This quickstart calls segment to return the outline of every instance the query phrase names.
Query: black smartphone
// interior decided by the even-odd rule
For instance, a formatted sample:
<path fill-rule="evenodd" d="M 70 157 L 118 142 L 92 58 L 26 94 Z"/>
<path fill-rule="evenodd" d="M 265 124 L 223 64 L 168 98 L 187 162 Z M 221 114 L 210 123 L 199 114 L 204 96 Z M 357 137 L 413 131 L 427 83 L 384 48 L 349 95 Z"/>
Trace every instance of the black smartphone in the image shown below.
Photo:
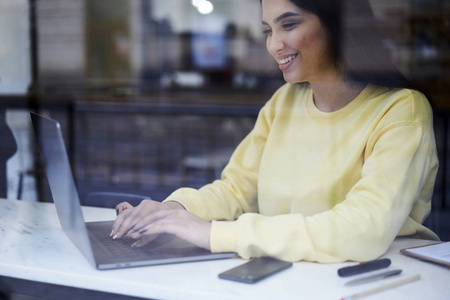
<path fill-rule="evenodd" d="M 219 278 L 224 279 L 236 281 L 246 283 L 254 283 L 269 276 L 291 267 L 293 265 L 291 262 L 287 262 L 272 258 L 268 257 L 263 257 L 259 258 L 255 258 L 248 262 L 219 274 Z"/>

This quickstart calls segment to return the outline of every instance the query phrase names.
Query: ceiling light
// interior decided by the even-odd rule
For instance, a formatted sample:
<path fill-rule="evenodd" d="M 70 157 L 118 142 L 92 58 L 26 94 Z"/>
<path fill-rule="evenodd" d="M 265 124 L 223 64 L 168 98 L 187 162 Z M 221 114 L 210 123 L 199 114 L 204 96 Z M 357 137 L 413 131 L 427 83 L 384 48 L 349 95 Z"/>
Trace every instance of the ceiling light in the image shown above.
<path fill-rule="evenodd" d="M 213 4 L 209 1 L 204 0 L 199 2 L 197 8 L 199 12 L 199 13 L 204 14 L 210 14 L 213 10 L 214 9 Z"/>

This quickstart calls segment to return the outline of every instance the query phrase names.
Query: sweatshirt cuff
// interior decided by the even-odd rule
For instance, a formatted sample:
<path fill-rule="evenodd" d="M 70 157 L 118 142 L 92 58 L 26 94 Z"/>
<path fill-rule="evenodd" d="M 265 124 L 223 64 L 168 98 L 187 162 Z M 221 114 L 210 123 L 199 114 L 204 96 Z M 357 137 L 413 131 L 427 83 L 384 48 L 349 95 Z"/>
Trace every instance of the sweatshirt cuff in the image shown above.
<path fill-rule="evenodd" d="M 184 206 L 186 210 L 193 214 L 202 218 L 204 217 L 204 211 L 202 206 L 200 205 L 196 205 L 194 202 L 199 203 L 199 201 L 195 201 L 196 193 L 195 195 L 195 190 L 190 188 L 181 188 L 174 192 L 170 195 L 163 201 L 161 202 L 164 203 L 170 201 L 174 201 L 179 203 Z"/>
<path fill-rule="evenodd" d="M 212 252 L 238 252 L 237 240 L 239 229 L 239 222 L 235 221 L 212 221 L 211 231 L 210 236 L 210 247 Z"/>

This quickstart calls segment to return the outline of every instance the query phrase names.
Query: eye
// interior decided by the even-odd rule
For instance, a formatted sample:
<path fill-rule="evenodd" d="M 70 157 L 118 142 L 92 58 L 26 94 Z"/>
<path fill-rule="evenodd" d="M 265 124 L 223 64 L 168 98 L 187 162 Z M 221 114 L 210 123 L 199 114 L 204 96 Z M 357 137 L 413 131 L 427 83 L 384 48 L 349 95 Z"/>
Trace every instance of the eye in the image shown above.
<path fill-rule="evenodd" d="M 282 24 L 282 28 L 286 30 L 291 30 L 295 28 L 299 23 L 297 22 L 287 22 Z"/>
<path fill-rule="evenodd" d="M 267 28 L 263 29 L 262 33 L 266 36 L 267 36 L 271 35 L 272 31 L 270 28 Z"/>

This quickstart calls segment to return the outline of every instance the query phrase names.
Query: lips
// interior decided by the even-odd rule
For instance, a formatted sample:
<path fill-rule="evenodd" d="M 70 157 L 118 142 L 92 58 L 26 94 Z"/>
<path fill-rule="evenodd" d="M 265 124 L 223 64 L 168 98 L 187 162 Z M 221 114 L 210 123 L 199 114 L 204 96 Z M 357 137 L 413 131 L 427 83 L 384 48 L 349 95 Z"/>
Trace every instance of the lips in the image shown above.
<path fill-rule="evenodd" d="M 293 60 L 297 55 L 296 53 L 295 55 L 291 55 L 283 59 L 279 60 L 279 64 L 285 64 Z"/>
<path fill-rule="evenodd" d="M 278 61 L 279 65 L 279 67 L 281 70 L 285 70 L 289 68 L 293 63 L 293 62 L 298 55 L 299 54 L 292 54 L 294 55 L 290 55 L 283 58 Z"/>

